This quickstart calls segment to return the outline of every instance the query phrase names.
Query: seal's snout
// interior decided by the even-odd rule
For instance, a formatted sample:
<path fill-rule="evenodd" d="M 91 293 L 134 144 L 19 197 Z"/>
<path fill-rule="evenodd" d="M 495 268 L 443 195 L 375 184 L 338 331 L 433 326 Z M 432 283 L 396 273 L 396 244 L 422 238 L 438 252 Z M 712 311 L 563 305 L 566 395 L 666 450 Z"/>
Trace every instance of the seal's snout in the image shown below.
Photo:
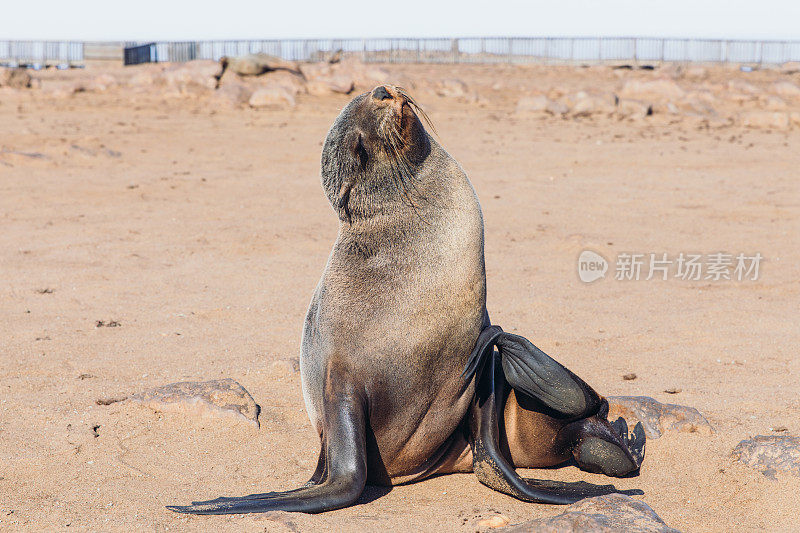
<path fill-rule="evenodd" d="M 378 86 L 373 90 L 372 94 L 372 98 L 379 101 L 392 98 L 392 96 L 387 90 L 385 86 Z"/>

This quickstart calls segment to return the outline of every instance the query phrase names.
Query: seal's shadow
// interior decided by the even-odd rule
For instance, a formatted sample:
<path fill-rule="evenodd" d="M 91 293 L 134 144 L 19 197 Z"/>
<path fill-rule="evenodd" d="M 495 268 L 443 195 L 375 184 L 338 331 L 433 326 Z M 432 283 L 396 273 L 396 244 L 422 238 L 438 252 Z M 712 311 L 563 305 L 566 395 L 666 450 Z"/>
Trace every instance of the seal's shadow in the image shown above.
<path fill-rule="evenodd" d="M 367 485 L 356 503 L 357 505 L 370 503 L 386 495 L 392 491 L 393 487 L 391 486 L 385 486 Z"/>

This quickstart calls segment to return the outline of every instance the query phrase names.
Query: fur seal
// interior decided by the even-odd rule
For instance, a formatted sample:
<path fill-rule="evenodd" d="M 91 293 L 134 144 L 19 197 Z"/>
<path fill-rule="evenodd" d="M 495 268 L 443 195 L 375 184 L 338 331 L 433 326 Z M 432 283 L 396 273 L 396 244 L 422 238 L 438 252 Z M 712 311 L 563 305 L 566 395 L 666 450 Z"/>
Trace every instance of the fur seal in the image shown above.
<path fill-rule="evenodd" d="M 386 84 L 357 97 L 343 109 L 327 135 L 321 158 L 322 186 L 340 221 L 338 236 L 307 313 L 302 336 L 301 365 L 302 389 L 308 413 L 322 443 L 316 470 L 307 484 L 294 490 L 196 502 L 188 506 L 169 506 L 175 512 L 198 514 L 230 514 L 279 510 L 315 513 L 348 506 L 357 501 L 367 483 L 387 485 L 410 482 L 438 474 L 473 471 L 483 484 L 522 500 L 554 504 L 568 504 L 585 497 L 617 491 L 612 485 L 522 480 L 514 467 L 546 467 L 572 460 L 585 470 L 619 476 L 637 473 L 644 456 L 645 436 L 639 423 L 630 435 L 625 420 L 607 421 L 608 403 L 581 379 L 520 336 L 509 334 L 490 322 L 486 307 L 483 219 L 476 193 L 459 164 L 428 134 L 421 121 L 428 118 L 403 89 Z"/>

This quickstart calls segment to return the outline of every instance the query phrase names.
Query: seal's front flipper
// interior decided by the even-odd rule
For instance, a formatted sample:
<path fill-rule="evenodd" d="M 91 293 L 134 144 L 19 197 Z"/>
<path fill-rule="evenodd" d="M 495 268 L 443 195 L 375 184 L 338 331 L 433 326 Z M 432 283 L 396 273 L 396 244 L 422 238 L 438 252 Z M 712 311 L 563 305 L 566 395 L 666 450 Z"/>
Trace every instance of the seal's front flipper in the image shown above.
<path fill-rule="evenodd" d="M 495 340 L 501 356 L 503 372 L 508 383 L 516 390 L 537 399 L 562 418 L 582 417 L 597 413 L 602 403 L 600 396 L 585 382 L 523 337 L 503 332 Z"/>
<path fill-rule="evenodd" d="M 569 504 L 584 498 L 618 492 L 613 485 L 598 486 L 587 483 L 566 483 L 554 481 L 530 480 L 522 479 L 516 472 L 513 466 L 501 452 L 500 445 L 499 419 L 502 415 L 500 400 L 504 397 L 505 378 L 497 357 L 493 354 L 477 372 L 478 377 L 476 391 L 470 415 L 470 431 L 472 439 L 473 469 L 480 482 L 501 492 L 525 501 L 553 504 Z"/>
<path fill-rule="evenodd" d="M 272 492 L 234 498 L 219 498 L 186 506 L 167 506 L 172 511 L 190 514 L 237 514 L 266 512 L 275 510 L 314 513 L 342 508 L 354 503 L 363 492 L 367 476 L 365 403 L 355 392 L 341 392 L 325 404 L 326 419 L 323 431 L 323 444 L 320 459 L 314 476 L 304 487 L 284 492 Z"/>

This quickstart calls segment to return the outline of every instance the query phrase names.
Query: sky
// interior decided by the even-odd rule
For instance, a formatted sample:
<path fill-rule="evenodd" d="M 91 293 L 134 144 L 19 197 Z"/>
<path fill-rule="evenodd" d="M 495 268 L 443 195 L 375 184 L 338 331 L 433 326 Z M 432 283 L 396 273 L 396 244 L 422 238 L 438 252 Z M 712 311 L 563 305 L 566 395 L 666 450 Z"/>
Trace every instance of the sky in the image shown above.
<path fill-rule="evenodd" d="M 636 36 L 800 40 L 800 0 L 552 0 L 546 1 L 485 0 L 479 1 L 394 0 L 366 1 L 342 0 L 249 0 L 190 0 L 2 0 L 0 7 L 0 40 L 176 40 L 381 37 L 536 36 Z"/>

